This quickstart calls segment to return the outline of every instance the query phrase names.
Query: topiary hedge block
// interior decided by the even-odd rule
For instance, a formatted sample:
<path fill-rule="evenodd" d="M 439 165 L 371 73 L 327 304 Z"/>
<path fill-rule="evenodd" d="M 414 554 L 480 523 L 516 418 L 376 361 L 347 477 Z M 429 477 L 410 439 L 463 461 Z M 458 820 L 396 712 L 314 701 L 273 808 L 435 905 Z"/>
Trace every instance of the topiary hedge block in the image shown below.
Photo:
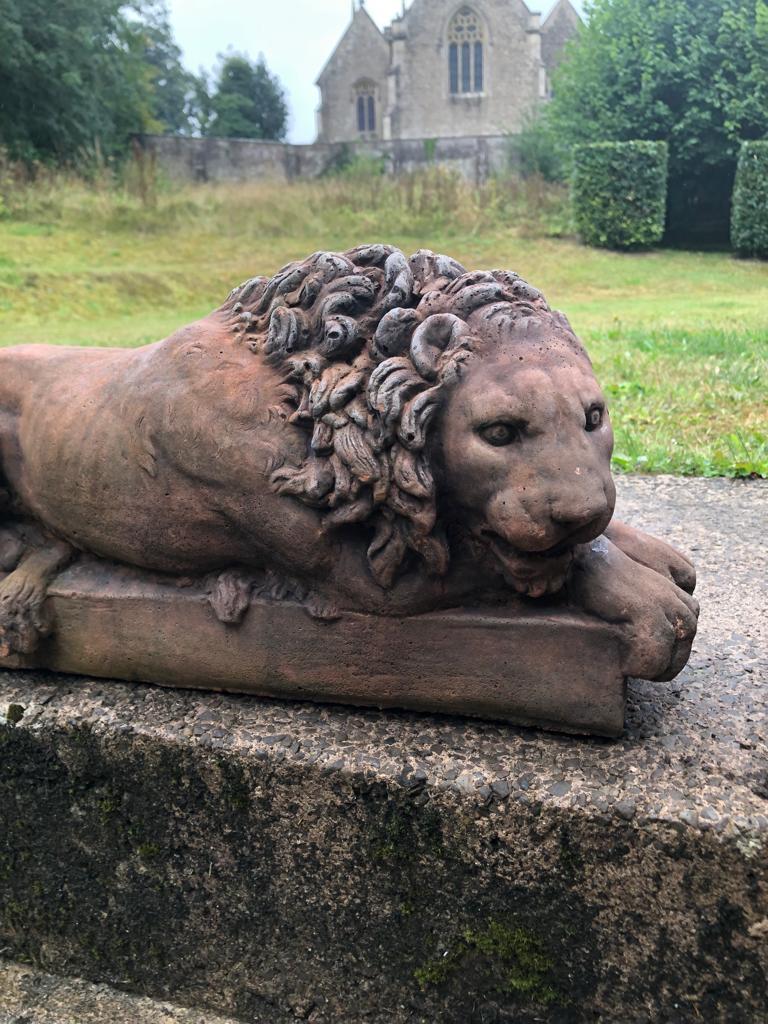
<path fill-rule="evenodd" d="M 572 194 L 575 221 L 579 235 L 587 245 L 618 249 L 634 249 L 652 246 L 662 239 L 665 223 L 668 165 L 667 144 L 662 142 L 631 141 L 627 142 L 603 142 L 574 147 Z"/>
<path fill-rule="evenodd" d="M 768 258 L 768 140 L 748 140 L 741 144 L 733 195 L 731 225 L 731 240 L 734 249 L 741 255 Z"/>

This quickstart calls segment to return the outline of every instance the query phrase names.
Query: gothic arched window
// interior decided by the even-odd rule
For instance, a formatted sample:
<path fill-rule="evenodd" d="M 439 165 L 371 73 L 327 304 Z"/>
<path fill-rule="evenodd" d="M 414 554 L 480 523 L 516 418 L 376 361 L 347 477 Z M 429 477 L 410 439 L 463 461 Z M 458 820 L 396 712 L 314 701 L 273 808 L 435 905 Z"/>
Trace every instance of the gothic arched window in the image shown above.
<path fill-rule="evenodd" d="M 484 89 L 484 45 L 482 25 L 478 16 L 472 8 L 466 6 L 459 9 L 450 22 L 448 32 L 449 54 L 449 81 L 451 94 L 482 93 Z"/>
<path fill-rule="evenodd" d="M 364 80 L 357 83 L 355 87 L 356 104 L 355 105 L 356 113 L 357 129 L 360 134 L 370 135 L 376 133 L 376 87 L 373 81 Z"/>

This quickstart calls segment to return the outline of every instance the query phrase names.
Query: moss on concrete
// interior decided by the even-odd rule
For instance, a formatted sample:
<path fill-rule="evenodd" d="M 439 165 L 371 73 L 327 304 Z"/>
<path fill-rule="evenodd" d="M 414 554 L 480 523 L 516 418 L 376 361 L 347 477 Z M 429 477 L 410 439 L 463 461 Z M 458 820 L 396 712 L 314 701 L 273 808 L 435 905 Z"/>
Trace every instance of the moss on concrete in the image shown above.
<path fill-rule="evenodd" d="M 532 932 L 513 923 L 506 924 L 492 919 L 483 930 L 466 929 L 440 956 L 429 961 L 413 973 L 422 990 L 454 980 L 465 986 L 468 974 L 483 975 L 483 988 L 500 994 L 517 996 L 523 1004 L 549 1005 L 555 1002 L 562 1002 L 549 980 L 552 976 L 555 962 L 548 954 L 544 942 Z"/>
<path fill-rule="evenodd" d="M 7 723 L 12 726 L 18 724 L 22 719 L 24 717 L 25 709 L 22 705 L 13 703 L 8 706 L 6 714 Z"/>
<path fill-rule="evenodd" d="M 415 856 L 425 855 L 438 856 L 450 856 L 450 851 L 446 850 L 440 815 L 434 806 L 429 803 L 418 804 L 411 802 L 396 803 L 388 801 L 375 809 L 369 820 L 369 831 L 371 847 L 371 856 L 376 862 L 392 863 L 401 862 L 412 863 Z"/>

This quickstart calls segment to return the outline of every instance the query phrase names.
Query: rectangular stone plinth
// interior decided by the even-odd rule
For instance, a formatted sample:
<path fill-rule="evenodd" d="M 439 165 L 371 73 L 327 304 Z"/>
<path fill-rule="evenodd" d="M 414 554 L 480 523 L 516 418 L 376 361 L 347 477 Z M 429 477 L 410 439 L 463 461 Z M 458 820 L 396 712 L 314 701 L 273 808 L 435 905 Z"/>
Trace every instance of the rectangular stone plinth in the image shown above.
<path fill-rule="evenodd" d="M 222 690 L 271 697 L 466 714 L 573 733 L 618 736 L 624 725 L 625 683 L 619 667 L 619 637 L 609 625 L 568 610 L 517 606 L 487 611 L 448 611 L 403 618 L 347 613 L 334 622 L 312 618 L 303 606 L 287 601 L 253 600 L 241 625 L 227 626 L 217 620 L 202 589 L 147 580 L 131 572 L 86 564 L 72 567 L 53 584 L 49 593 L 56 630 L 31 657 L 0 659 L 0 667 L 26 667 L 182 687 Z"/>

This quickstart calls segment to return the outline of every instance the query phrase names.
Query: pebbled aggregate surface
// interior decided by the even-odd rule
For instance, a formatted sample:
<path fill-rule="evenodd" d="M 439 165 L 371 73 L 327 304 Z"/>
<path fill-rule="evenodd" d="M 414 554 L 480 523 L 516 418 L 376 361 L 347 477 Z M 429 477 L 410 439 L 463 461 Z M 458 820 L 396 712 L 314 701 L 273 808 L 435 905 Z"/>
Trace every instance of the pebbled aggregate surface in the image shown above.
<path fill-rule="evenodd" d="M 122 992 L 103 984 L 92 984 L 80 979 L 59 977 L 41 972 L 24 965 L 0 962 L 0 1024 L 236 1024 L 235 1020 L 203 1011 L 199 1011 Z"/>

